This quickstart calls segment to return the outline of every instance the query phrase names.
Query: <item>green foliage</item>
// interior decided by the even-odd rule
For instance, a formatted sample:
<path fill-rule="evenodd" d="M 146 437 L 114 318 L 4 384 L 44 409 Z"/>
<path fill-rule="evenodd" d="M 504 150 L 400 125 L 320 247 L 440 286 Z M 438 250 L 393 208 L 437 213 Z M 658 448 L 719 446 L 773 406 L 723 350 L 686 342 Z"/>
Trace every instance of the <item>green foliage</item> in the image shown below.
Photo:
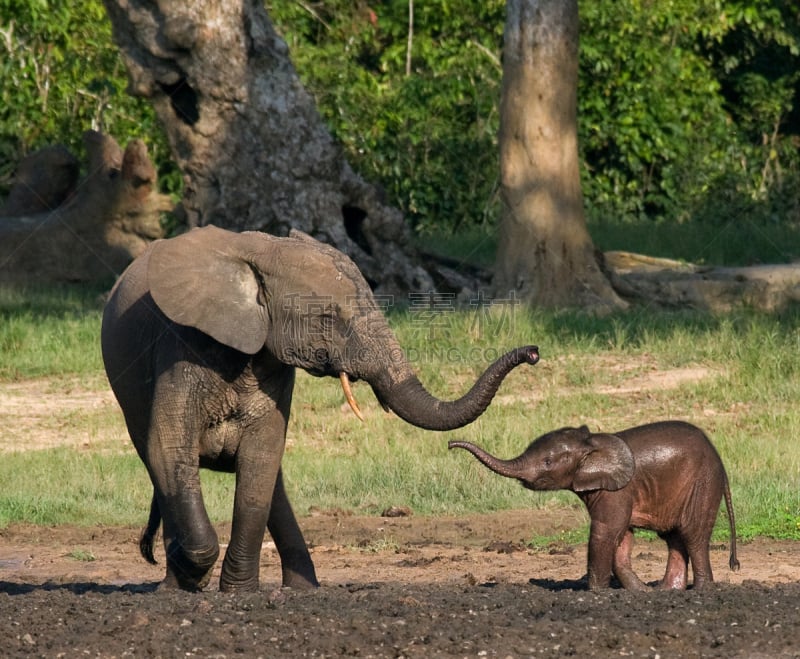
<path fill-rule="evenodd" d="M 797 9 L 787 0 L 643 2 L 639 0 L 604 0 L 580 6 L 582 28 L 579 97 L 579 134 L 584 166 L 584 193 L 591 221 L 621 224 L 654 219 L 673 224 L 698 221 L 714 228 L 731 221 L 786 225 L 795 231 L 800 218 L 800 93 L 800 32 Z M 401 2 L 350 3 L 339 0 L 318 1 L 313 7 L 290 0 L 272 0 L 268 9 L 289 43 L 299 73 L 316 96 L 322 113 L 360 171 L 382 184 L 422 233 L 494 222 L 498 214 L 496 158 L 504 2 L 418 2 L 413 25 L 411 70 L 404 68 L 409 36 L 408 4 Z"/>
<path fill-rule="evenodd" d="M 67 0 L 0 0 L 0 198 L 6 193 L 16 164 L 28 153 L 49 144 L 63 143 L 78 157 L 84 152 L 81 137 L 86 130 L 92 129 L 110 133 L 123 147 L 134 137 L 146 142 L 151 155 L 162 173 L 171 172 L 165 141 L 150 104 L 126 94 L 127 77 L 117 48 L 111 39 L 111 27 L 101 0 L 87 0 L 78 4 Z"/>
<path fill-rule="evenodd" d="M 501 73 L 498 47 L 502 40 L 504 1 L 494 0 L 468 3 L 438 0 L 416 4 L 411 39 L 410 69 L 406 69 L 409 35 L 408 5 L 404 2 L 356 3 L 337 0 L 316 3 L 312 14 L 307 5 L 286 0 L 274 0 L 267 9 L 288 42 L 298 72 L 317 99 L 320 111 L 347 151 L 350 160 L 365 176 L 382 184 L 392 199 L 421 231 L 442 223 L 452 229 L 464 223 L 480 223 L 495 217 L 497 174 L 497 111 Z"/>
<path fill-rule="evenodd" d="M 582 33 L 579 123 L 585 164 L 584 191 L 590 215 L 607 220 L 663 217 L 672 221 L 697 220 L 717 225 L 740 219 L 796 225 L 800 220 L 800 161 L 795 144 L 800 137 L 800 29 L 797 22 L 798 10 L 785 1 L 755 0 L 746 3 L 697 0 L 681 0 L 668 3 L 643 3 L 639 0 L 592 3 L 581 7 Z"/>
<path fill-rule="evenodd" d="M 800 7 L 794 0 L 599 0 L 581 5 L 579 135 L 582 152 L 584 196 L 591 224 L 649 232 L 652 220 L 662 228 L 696 224 L 721 233 L 730 223 L 747 222 L 757 234 L 777 225 L 788 240 L 779 240 L 782 261 L 800 255 L 792 238 L 800 222 Z M 416 3 L 411 28 L 407 1 L 268 0 L 267 11 L 286 40 L 299 75 L 316 97 L 321 114 L 357 169 L 385 189 L 391 202 L 400 207 L 422 236 L 474 227 L 491 231 L 498 216 L 497 137 L 505 0 L 431 0 Z M 78 6 L 64 0 L 0 0 L 0 196 L 19 157 L 45 144 L 63 142 L 79 154 L 81 133 L 90 128 L 107 129 L 122 145 L 135 136 L 146 140 L 160 172 L 162 189 L 175 192 L 181 186 L 150 105 L 125 94 L 126 77 L 100 0 L 87 0 Z M 692 240 L 673 241 L 678 252 L 666 253 L 656 245 L 652 253 L 694 259 Z M 727 257 L 727 252 L 701 254 L 706 262 Z M 741 253 L 739 263 L 763 257 Z"/>

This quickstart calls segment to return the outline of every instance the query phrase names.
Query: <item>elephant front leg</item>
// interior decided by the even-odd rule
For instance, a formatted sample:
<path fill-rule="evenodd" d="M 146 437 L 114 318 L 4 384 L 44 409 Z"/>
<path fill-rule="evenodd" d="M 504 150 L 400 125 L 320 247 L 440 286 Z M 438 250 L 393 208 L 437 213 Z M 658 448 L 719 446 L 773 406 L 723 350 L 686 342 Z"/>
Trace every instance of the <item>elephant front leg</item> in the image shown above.
<path fill-rule="evenodd" d="M 208 583 L 219 554 L 218 538 L 208 518 L 199 491 L 196 496 L 187 496 L 167 497 L 161 509 L 177 512 L 178 518 L 174 520 L 164 515 L 164 539 L 167 567 L 166 576 L 160 587 L 197 591 L 202 590 Z"/>
<path fill-rule="evenodd" d="M 230 541 L 224 557 L 220 578 L 220 591 L 256 591 L 259 586 L 259 570 L 260 554 L 267 522 L 275 476 L 262 475 L 259 483 L 253 483 L 254 475 L 246 476 L 237 468 L 237 479 Z M 245 473 L 251 470 L 246 468 Z"/>
<path fill-rule="evenodd" d="M 275 413 L 265 423 L 251 429 L 241 438 L 236 457 L 236 481 L 231 536 L 224 558 L 220 578 L 220 589 L 224 591 L 243 590 L 258 590 L 259 584 L 260 554 L 272 503 L 273 495 L 277 485 L 284 444 L 285 423 L 281 414 Z"/>
<path fill-rule="evenodd" d="M 163 587 L 176 587 L 191 591 L 201 590 L 208 584 L 219 554 L 218 536 L 210 521 L 204 505 L 199 470 L 198 446 L 204 423 L 199 407 L 192 399 L 192 393 L 185 385 L 181 369 L 168 369 L 160 375 L 154 391 L 149 414 L 130 416 L 130 409 L 126 409 L 126 419 L 133 442 L 150 475 L 163 525 L 163 537 L 167 567 Z M 135 403 L 129 399 L 126 405 L 120 401 L 124 409 Z M 141 396 L 146 396 L 146 387 L 142 386 Z"/>
<path fill-rule="evenodd" d="M 162 588 L 179 588 L 191 591 L 202 590 L 209 581 L 219 553 L 218 538 L 205 509 L 202 496 L 198 467 L 186 455 L 165 451 L 153 441 L 147 451 L 149 470 L 163 520 L 163 534 L 167 568 Z"/>
<path fill-rule="evenodd" d="M 613 564 L 616 548 L 623 533 L 618 533 L 615 529 L 604 522 L 592 519 L 588 549 L 588 586 L 590 590 L 605 588 L 610 586 Z"/>
<path fill-rule="evenodd" d="M 268 529 L 275 543 L 281 559 L 282 571 L 282 583 L 283 587 L 301 588 L 318 587 L 319 585 L 309 551 L 293 512 L 283 485 L 282 470 L 279 470 L 272 501 L 268 522 Z"/>

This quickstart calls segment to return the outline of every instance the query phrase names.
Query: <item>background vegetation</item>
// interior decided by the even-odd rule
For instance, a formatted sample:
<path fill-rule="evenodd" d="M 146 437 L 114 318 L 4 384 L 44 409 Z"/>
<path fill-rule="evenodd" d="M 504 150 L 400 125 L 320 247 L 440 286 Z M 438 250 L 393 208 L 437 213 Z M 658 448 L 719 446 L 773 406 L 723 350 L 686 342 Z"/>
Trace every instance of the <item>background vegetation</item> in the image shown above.
<path fill-rule="evenodd" d="M 792 0 L 599 0 L 581 5 L 581 61 L 579 124 L 586 204 L 592 233 L 614 241 L 599 248 L 630 248 L 702 262 L 749 263 L 761 259 L 769 246 L 768 261 L 786 261 L 800 255 L 800 6 Z M 497 209 L 497 134 L 504 0 L 427 0 L 415 5 L 410 66 L 407 70 L 409 25 L 407 1 L 267 0 L 268 12 L 289 44 L 299 74 L 318 100 L 319 109 L 358 170 L 384 187 L 420 233 L 467 233 L 490 254 Z M 47 143 L 63 142 L 80 153 L 80 133 L 89 128 L 105 129 L 123 144 L 133 137 L 146 139 L 158 165 L 164 189 L 175 192 L 181 185 L 149 106 L 125 94 L 126 80 L 100 0 L 76 4 L 63 0 L 0 0 L 0 111 L 0 194 L 20 156 Z M 725 233 L 731 223 L 742 225 L 750 240 L 709 240 L 708 236 Z"/>

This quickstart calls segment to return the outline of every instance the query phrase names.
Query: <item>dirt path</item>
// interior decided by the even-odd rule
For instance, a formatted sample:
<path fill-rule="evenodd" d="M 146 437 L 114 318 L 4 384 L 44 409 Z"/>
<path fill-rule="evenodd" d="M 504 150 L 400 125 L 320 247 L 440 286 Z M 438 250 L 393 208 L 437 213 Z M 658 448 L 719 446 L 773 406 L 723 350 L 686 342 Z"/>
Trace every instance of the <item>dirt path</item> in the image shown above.
<path fill-rule="evenodd" d="M 729 572 L 727 546 L 713 547 L 712 558 L 717 585 L 707 591 L 631 593 L 617 588 L 596 594 L 585 589 L 585 546 L 556 546 L 534 553 L 521 543 L 535 529 L 544 532 L 564 524 L 564 511 L 515 511 L 464 518 L 376 518 L 322 514 L 302 519 L 322 586 L 312 593 L 280 590 L 276 551 L 267 543 L 262 553 L 262 591 L 236 596 L 217 592 L 215 579 L 207 592 L 196 594 L 155 591 L 163 569 L 146 564 L 137 554 L 138 529 L 118 528 L 12 526 L 0 532 L 0 645 L 4 656 L 201 656 L 338 656 L 385 657 L 475 656 L 518 657 L 526 656 L 751 657 L 800 656 L 800 543 L 762 540 L 740 546 L 741 572 Z M 638 541 L 634 552 L 636 570 L 650 582 L 661 577 L 665 552 L 661 542 Z M 229 529 L 218 528 L 223 543 Z"/>

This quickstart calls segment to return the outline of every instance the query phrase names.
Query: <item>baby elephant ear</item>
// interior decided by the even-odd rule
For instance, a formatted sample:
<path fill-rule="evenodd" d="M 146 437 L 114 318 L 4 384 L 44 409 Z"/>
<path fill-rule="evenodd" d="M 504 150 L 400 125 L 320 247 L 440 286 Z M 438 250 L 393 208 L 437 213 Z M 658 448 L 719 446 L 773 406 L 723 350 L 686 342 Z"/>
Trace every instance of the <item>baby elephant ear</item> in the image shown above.
<path fill-rule="evenodd" d="M 628 445 L 618 436 L 610 434 L 594 434 L 587 438 L 588 451 L 579 464 L 574 476 L 572 489 L 577 492 L 602 489 L 612 491 L 622 489 L 631 479 L 635 470 L 635 460 L 632 452 Z"/>
<path fill-rule="evenodd" d="M 152 297 L 163 313 L 173 322 L 200 330 L 223 344 L 248 354 L 256 354 L 265 344 L 267 328 L 264 309 L 259 299 L 259 283 L 250 264 L 242 258 L 242 241 L 247 240 L 249 249 L 256 250 L 261 237 L 240 235 L 210 225 L 203 228 L 194 229 L 178 237 L 154 243 L 148 265 L 148 283 Z"/>

